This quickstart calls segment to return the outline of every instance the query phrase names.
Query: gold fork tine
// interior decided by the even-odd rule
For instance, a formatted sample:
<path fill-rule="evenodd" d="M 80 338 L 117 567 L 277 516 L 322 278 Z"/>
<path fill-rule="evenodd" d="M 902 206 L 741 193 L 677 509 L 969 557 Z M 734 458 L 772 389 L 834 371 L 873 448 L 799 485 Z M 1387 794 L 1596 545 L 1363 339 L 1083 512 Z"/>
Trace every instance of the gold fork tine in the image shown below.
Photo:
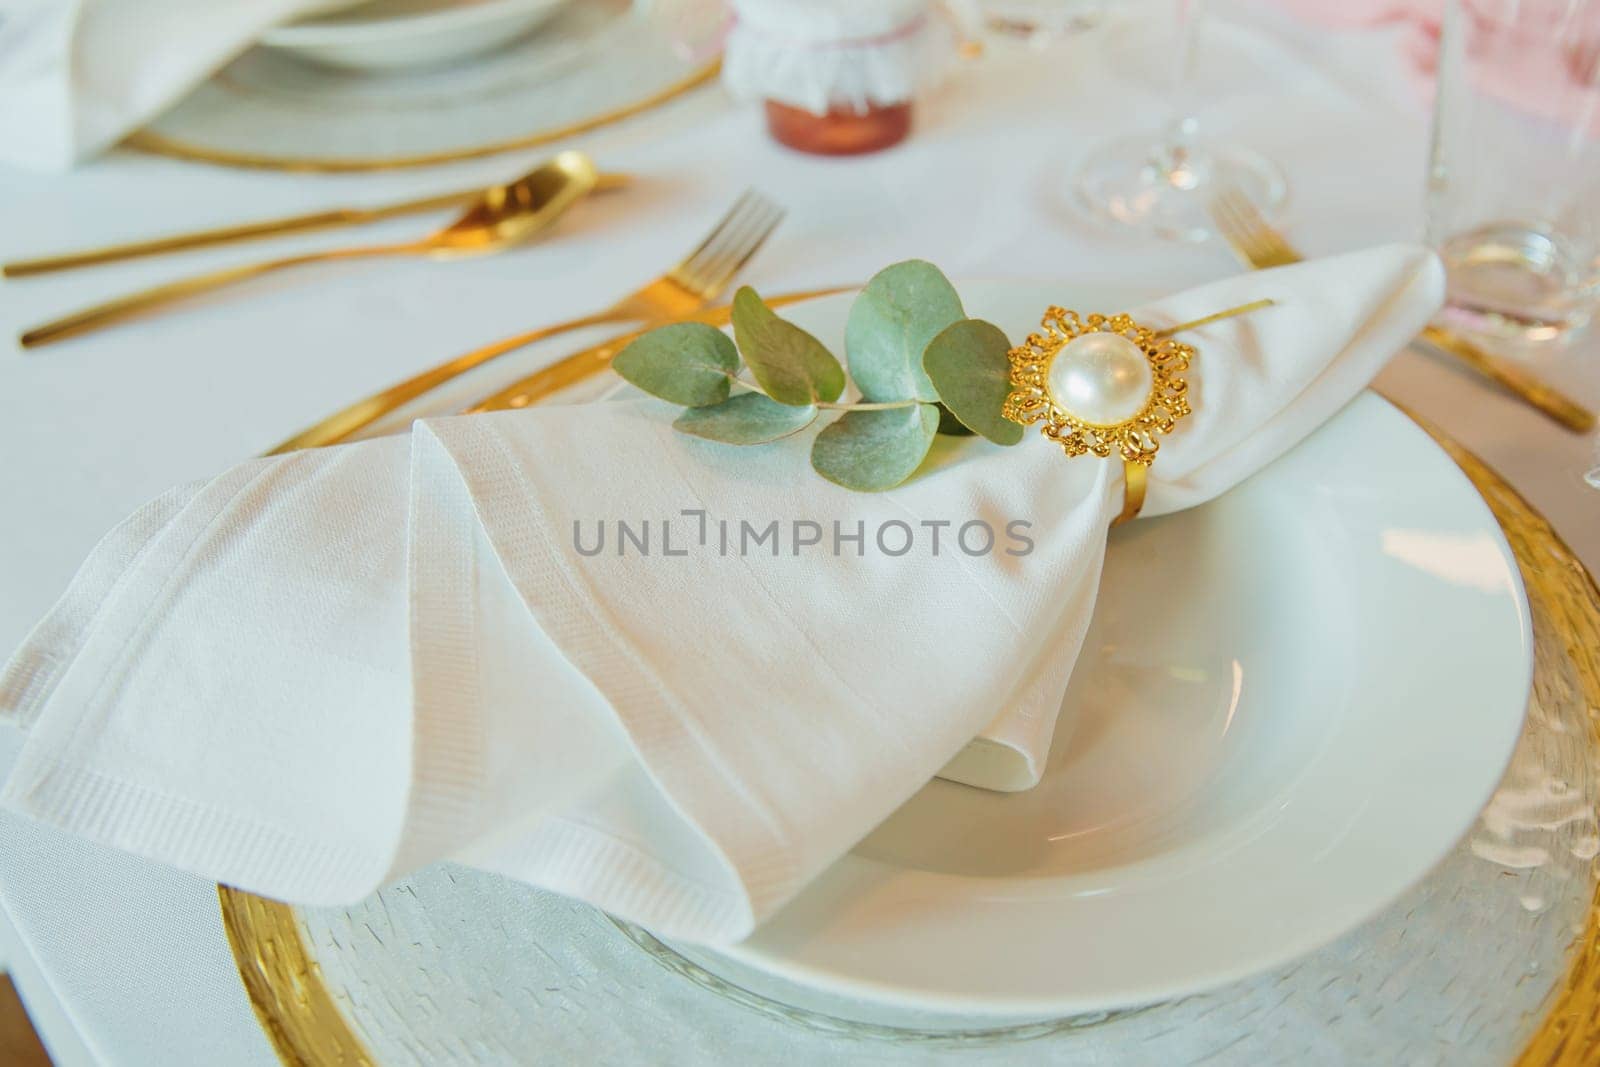
<path fill-rule="evenodd" d="M 1433 348 L 1453 358 L 1500 385 L 1503 389 L 1565 428 L 1578 433 L 1589 433 L 1597 426 L 1595 413 L 1519 366 L 1498 357 L 1444 327 L 1431 324 L 1423 329 L 1421 339 Z M 1235 190 L 1225 190 L 1212 201 L 1212 214 L 1219 233 L 1249 267 L 1263 269 L 1299 262 L 1302 258 L 1285 237 L 1273 228 L 1248 199 Z"/>
<path fill-rule="evenodd" d="M 1236 232 L 1240 234 L 1247 245 L 1260 253 L 1260 235 L 1259 228 L 1249 213 L 1244 210 L 1242 204 L 1242 195 L 1229 189 L 1221 198 L 1221 203 L 1231 219 Z"/>
<path fill-rule="evenodd" d="M 759 248 L 782 220 L 782 210 L 773 209 L 752 218 L 749 229 L 739 235 L 739 240 L 729 240 L 717 255 L 709 257 L 698 266 L 700 290 L 709 297 L 719 294 Z"/>
<path fill-rule="evenodd" d="M 691 259 L 680 264 L 668 275 L 675 281 L 698 293 L 704 290 L 708 283 L 705 266 L 724 254 L 723 249 L 729 243 L 742 244 L 750 233 L 755 232 L 751 216 L 742 214 L 736 219 L 730 219 L 727 225 L 718 236 L 718 240 Z"/>
<path fill-rule="evenodd" d="M 1250 202 L 1240 193 L 1233 191 L 1228 200 L 1235 217 L 1248 234 L 1250 243 L 1261 260 L 1271 265 L 1281 265 L 1299 257 L 1285 242 L 1277 239 L 1275 234 L 1268 229 L 1264 219 Z"/>
<path fill-rule="evenodd" d="M 1218 206 L 1227 216 L 1228 225 L 1221 227 L 1238 235 L 1239 242 L 1247 251 L 1247 256 L 1256 267 L 1284 266 L 1302 258 L 1283 237 L 1270 227 L 1255 206 L 1238 190 L 1228 189 L 1218 197 Z"/>
<path fill-rule="evenodd" d="M 533 343 L 583 327 L 629 321 L 654 325 L 686 317 L 705 308 L 766 240 L 781 217 L 781 210 L 754 191 L 745 193 L 690 253 L 665 273 L 601 311 L 507 338 L 464 354 L 344 408 L 276 446 L 268 455 L 338 443 L 438 386 L 500 356 Z M 703 269 L 709 263 L 717 267 L 716 273 L 708 276 Z"/>
<path fill-rule="evenodd" d="M 720 291 L 741 271 L 766 239 L 781 222 L 783 216 L 780 211 L 768 221 L 757 235 L 755 242 L 722 271 L 715 280 L 715 287 Z"/>
<path fill-rule="evenodd" d="M 1247 266 L 1259 268 L 1258 251 L 1247 226 L 1243 224 L 1237 214 L 1232 191 L 1227 189 L 1212 200 L 1211 212 L 1219 234 Z"/>
<path fill-rule="evenodd" d="M 773 212 L 764 211 L 751 214 L 738 233 L 733 235 L 695 265 L 703 284 L 711 285 L 728 275 L 731 267 L 751 244 L 761 240 L 761 235 L 771 229 L 777 221 Z"/>
<path fill-rule="evenodd" d="M 731 241 L 739 241 L 750 228 L 752 220 L 764 210 L 765 199 L 752 191 L 746 191 L 694 251 L 676 265 L 670 274 L 686 282 L 698 282 L 701 266 L 716 256 Z"/>
<path fill-rule="evenodd" d="M 680 271 L 691 267 L 716 243 L 721 239 L 728 229 L 743 217 L 744 213 L 763 198 L 753 190 L 745 190 L 702 241 L 674 267 L 674 271 Z"/>
<path fill-rule="evenodd" d="M 735 212 L 731 212 L 711 238 L 673 272 L 675 278 L 693 290 L 711 298 L 737 270 L 737 264 L 758 249 L 782 217 L 782 211 L 759 195 L 746 193 Z"/>

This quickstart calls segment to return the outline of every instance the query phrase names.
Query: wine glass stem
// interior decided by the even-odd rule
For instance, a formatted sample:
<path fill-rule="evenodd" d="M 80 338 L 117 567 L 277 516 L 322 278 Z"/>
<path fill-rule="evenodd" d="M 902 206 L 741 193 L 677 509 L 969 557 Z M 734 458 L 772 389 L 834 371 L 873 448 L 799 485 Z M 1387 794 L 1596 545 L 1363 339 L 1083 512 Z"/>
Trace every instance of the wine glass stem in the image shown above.
<path fill-rule="evenodd" d="M 1169 182 L 1176 188 L 1190 188 L 1198 179 L 1192 164 L 1199 123 L 1191 109 L 1193 103 L 1192 80 L 1194 61 L 1206 0 L 1172 0 L 1175 6 L 1176 32 L 1176 47 L 1169 88 L 1170 96 L 1169 111 L 1171 115 L 1161 146 L 1161 163 Z"/>

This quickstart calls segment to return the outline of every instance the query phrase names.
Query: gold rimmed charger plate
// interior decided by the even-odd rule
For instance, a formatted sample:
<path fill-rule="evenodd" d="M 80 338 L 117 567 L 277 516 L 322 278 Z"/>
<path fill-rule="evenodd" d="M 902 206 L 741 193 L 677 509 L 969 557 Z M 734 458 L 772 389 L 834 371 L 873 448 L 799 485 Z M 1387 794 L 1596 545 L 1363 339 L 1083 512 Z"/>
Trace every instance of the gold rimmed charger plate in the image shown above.
<path fill-rule="evenodd" d="M 721 60 L 689 57 L 627 0 L 584 0 L 521 42 L 452 67 L 382 74 L 339 71 L 260 48 L 245 53 L 161 117 L 122 141 L 127 148 L 174 158 L 236 167 L 323 173 L 377 171 L 437 165 L 545 145 L 632 118 L 677 99 L 715 79 Z"/>
<path fill-rule="evenodd" d="M 1526 585 L 1532 614 L 1536 662 L 1530 722 L 1578 724 L 1584 732 L 1581 747 L 1591 755 L 1600 750 L 1600 722 L 1588 709 L 1600 707 L 1600 670 L 1591 654 L 1600 644 L 1600 594 L 1587 571 L 1541 515 L 1489 467 L 1434 426 L 1416 419 L 1466 474 L 1490 508 L 1516 555 Z M 293 907 L 226 887 L 218 887 L 224 926 L 253 1009 L 284 1063 L 295 1065 L 369 1064 L 375 1062 L 326 983 L 300 917 Z M 1600 897 L 1585 880 L 1586 899 L 1574 903 L 1588 916 L 1566 961 L 1566 971 L 1546 999 L 1549 1009 L 1518 1057 L 1518 1065 L 1589 1065 L 1600 1059 Z M 727 985 L 690 967 L 676 971 L 728 996 Z M 759 1010 L 764 997 L 735 988 L 733 1000 Z M 792 1021 L 805 1012 L 772 1004 L 772 1012 Z M 1038 1025 L 1018 1029 L 1018 1036 L 1038 1037 Z M 986 1031 L 985 1038 L 1005 1040 L 1004 1031 Z"/>

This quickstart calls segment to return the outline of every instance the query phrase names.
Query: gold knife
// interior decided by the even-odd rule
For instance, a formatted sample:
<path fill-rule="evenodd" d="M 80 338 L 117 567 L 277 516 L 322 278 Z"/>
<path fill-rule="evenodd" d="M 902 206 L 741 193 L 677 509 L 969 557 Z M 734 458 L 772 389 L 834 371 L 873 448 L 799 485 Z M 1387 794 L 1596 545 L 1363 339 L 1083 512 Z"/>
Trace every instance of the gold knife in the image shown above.
<path fill-rule="evenodd" d="M 1596 427 L 1596 416 L 1594 412 L 1546 383 L 1530 372 L 1506 359 L 1495 356 L 1457 334 L 1439 326 L 1429 324 L 1420 335 L 1423 341 L 1456 358 L 1525 401 L 1537 410 L 1575 433 L 1590 434 Z"/>

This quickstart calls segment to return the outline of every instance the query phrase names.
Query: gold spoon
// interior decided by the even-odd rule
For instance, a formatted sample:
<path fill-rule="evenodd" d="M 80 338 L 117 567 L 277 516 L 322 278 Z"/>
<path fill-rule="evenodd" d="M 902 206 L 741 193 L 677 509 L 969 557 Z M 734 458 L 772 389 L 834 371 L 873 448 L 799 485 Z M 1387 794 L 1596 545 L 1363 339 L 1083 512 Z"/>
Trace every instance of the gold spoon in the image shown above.
<path fill-rule="evenodd" d="M 568 208 L 596 187 L 599 176 L 592 160 L 582 152 L 566 151 L 513 182 L 487 188 L 459 217 L 443 228 L 415 242 L 320 251 L 219 270 L 179 280 L 106 302 L 32 329 L 18 338 L 23 348 L 36 347 L 108 326 L 170 303 L 279 270 L 316 262 L 381 256 L 414 255 L 447 258 L 494 253 L 527 240 L 552 225 Z"/>
<path fill-rule="evenodd" d="M 486 192 L 483 185 L 373 206 L 343 207 L 184 232 L 20 260 L 0 264 L 0 278 L 23 278 L 140 258 L 332 228 L 364 225 L 397 217 L 447 209 L 461 210 L 477 201 Z M 625 174 L 601 173 L 594 189 L 597 194 L 629 188 L 632 180 Z"/>

